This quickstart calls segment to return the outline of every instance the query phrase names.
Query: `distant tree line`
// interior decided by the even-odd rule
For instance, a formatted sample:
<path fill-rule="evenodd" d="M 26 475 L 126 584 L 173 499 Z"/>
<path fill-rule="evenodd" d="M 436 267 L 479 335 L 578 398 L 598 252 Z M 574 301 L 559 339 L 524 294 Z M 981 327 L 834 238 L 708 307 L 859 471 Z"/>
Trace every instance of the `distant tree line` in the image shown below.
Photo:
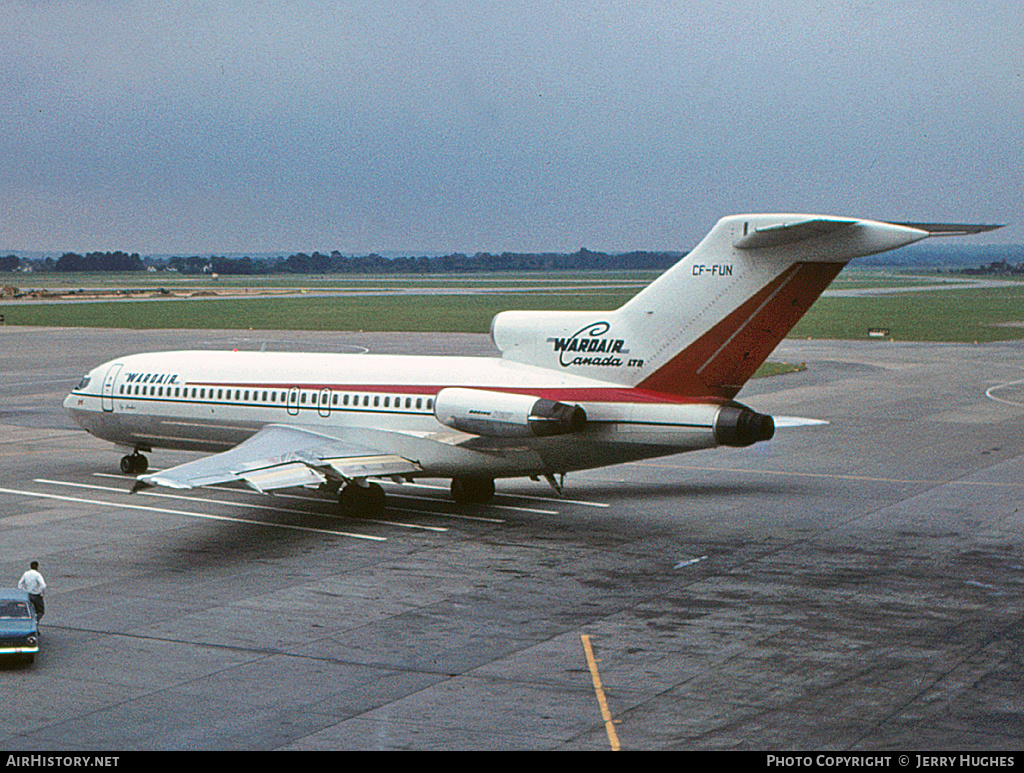
<path fill-rule="evenodd" d="M 92 272 L 113 271 L 120 272 L 144 270 L 142 259 L 138 253 L 129 254 L 119 251 L 117 252 L 92 252 L 83 256 L 75 253 L 65 253 L 56 262 L 54 270 L 60 272 Z"/>
<path fill-rule="evenodd" d="M 217 273 L 226 275 L 251 274 L 390 274 L 504 272 L 573 269 L 664 269 L 678 261 L 683 253 L 635 252 L 614 255 L 582 249 L 572 254 L 542 253 L 505 253 L 498 255 L 481 252 L 471 256 L 455 253 L 434 257 L 428 256 L 388 258 L 375 254 L 360 256 L 345 256 L 336 251 L 329 254 L 318 252 L 310 254 L 300 253 L 272 259 L 213 257 L 173 257 L 166 261 L 166 267 L 183 274 Z"/>
<path fill-rule="evenodd" d="M 7 272 L 29 269 L 34 271 L 89 272 L 115 271 L 119 272 L 134 271 L 141 271 L 145 269 L 142 259 L 138 253 L 129 254 L 118 251 L 114 252 L 94 252 L 84 255 L 68 252 L 56 260 L 52 258 L 38 259 L 21 258 L 14 254 L 0 257 L 0 271 Z"/>
<path fill-rule="evenodd" d="M 318 252 L 270 258 L 206 256 L 174 257 L 159 260 L 143 259 L 136 253 L 115 252 L 79 254 L 66 253 L 58 259 L 28 260 L 13 255 L 0 259 L 0 271 L 13 271 L 28 267 L 35 271 L 62 271 L 71 272 L 170 270 L 186 275 L 209 274 L 230 275 L 293 274 L 330 274 L 334 273 L 371 274 L 458 273 L 558 270 L 640 269 L 663 270 L 677 262 L 685 253 L 639 251 L 617 254 L 590 251 L 584 248 L 570 254 L 552 253 L 504 253 L 497 255 L 481 252 L 471 256 L 456 253 L 435 257 L 409 257 L 387 258 L 377 254 L 362 256 L 346 256 L 337 251 L 326 254 Z"/>
<path fill-rule="evenodd" d="M 970 275 L 1020 276 L 1024 274 L 1024 262 L 1013 264 L 1004 259 L 1000 261 L 994 261 L 986 265 L 981 265 L 976 268 L 966 268 L 961 270 L 961 274 Z"/>

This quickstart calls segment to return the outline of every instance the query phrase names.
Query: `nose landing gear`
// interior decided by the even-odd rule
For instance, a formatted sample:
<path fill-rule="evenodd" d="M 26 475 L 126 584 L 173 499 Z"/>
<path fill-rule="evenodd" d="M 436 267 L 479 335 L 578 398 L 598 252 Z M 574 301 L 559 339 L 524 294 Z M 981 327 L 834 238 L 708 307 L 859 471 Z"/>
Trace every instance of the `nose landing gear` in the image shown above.
<path fill-rule="evenodd" d="M 123 473 L 128 474 L 138 474 L 145 473 L 148 468 L 148 459 L 136 450 L 134 453 L 123 457 L 120 462 L 120 468 Z"/>

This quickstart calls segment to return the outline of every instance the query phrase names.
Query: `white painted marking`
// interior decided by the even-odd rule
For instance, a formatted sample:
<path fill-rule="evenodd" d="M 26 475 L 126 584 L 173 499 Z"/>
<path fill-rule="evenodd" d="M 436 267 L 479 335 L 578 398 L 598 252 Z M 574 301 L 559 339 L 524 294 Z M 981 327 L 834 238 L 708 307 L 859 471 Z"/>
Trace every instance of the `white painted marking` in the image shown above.
<path fill-rule="evenodd" d="M 421 510 L 406 508 L 394 507 L 390 504 L 386 507 L 390 511 L 404 512 L 424 516 L 483 522 L 488 523 L 505 523 L 505 519 L 479 516 L 472 516 L 441 511 Z M 274 497 L 297 499 L 303 501 L 315 501 L 316 498 L 294 494 L 285 494 L 275 493 Z M 431 498 L 420 498 L 429 501 L 444 504 L 443 501 Z M 395 497 L 389 495 L 389 501 Z"/>
<path fill-rule="evenodd" d="M 143 490 L 135 493 L 140 496 L 174 499 L 231 506 L 249 509 L 257 509 L 283 513 L 325 517 L 344 517 L 331 514 L 316 513 L 312 511 L 232 501 L 158 492 L 147 490 Z M 445 532 L 449 529 L 444 527 L 430 526 L 358 517 L 358 521 L 362 523 L 372 523 L 406 528 L 440 532 Z M 98 486 L 87 484 L 38 478 L 33 482 L 113 492 L 128 495 L 127 491 L 120 488 Z M 309 501 L 318 501 L 311 498 L 297 497 Z M 223 491 L 232 491 L 232 489 L 219 489 Z"/>
<path fill-rule="evenodd" d="M 993 401 L 1004 404 L 1020 407 L 1024 407 L 1024 403 L 1016 401 L 1008 400 L 994 396 L 991 392 L 1013 386 L 1024 384 L 1024 380 L 1018 380 L 1004 383 L 991 387 L 985 391 L 985 396 Z"/>
<path fill-rule="evenodd" d="M 681 561 L 677 563 L 673 566 L 673 569 L 677 569 L 692 565 L 700 562 L 707 559 L 706 555 L 695 558 Z"/>
<path fill-rule="evenodd" d="M 0 488 L 0 493 L 3 493 L 85 504 L 161 513 L 211 520 L 244 524 L 289 530 L 344 536 L 373 541 L 387 541 L 387 537 L 381 537 L 333 530 L 260 522 L 260 521 L 154 507 L 88 499 L 29 491 Z"/>
<path fill-rule="evenodd" d="M 407 513 L 440 518 L 445 518 L 477 522 L 499 524 L 504 524 L 507 520 L 500 518 L 491 518 L 480 516 L 473 516 L 444 512 L 424 511 L 406 508 L 393 508 L 389 507 L 389 509 Z"/>
<path fill-rule="evenodd" d="M 494 496 L 516 499 L 527 499 L 553 503 L 556 504 L 573 504 L 606 508 L 610 507 L 610 504 L 596 502 L 563 498 L 556 498 L 535 495 L 517 494 L 497 492 Z M 410 483 L 403 483 L 399 484 L 390 484 L 397 486 L 415 488 L 421 488 L 431 490 L 448 491 L 448 487 L 424 484 Z M 555 510 L 552 514 L 558 514 Z"/>
<path fill-rule="evenodd" d="M 80 380 L 82 376 L 78 376 L 55 380 L 46 380 L 30 382 L 21 382 L 0 384 L 0 389 L 12 388 L 13 387 L 34 386 L 48 384 L 66 384 L 75 381 L 76 378 Z"/>
<path fill-rule="evenodd" d="M 547 515 L 557 515 L 558 511 L 502 505 L 497 505 L 489 503 L 485 503 L 477 506 L 520 512 Z M 438 502 L 437 498 L 425 497 L 420 497 L 408 495 L 395 495 L 399 498 L 432 502 Z"/>

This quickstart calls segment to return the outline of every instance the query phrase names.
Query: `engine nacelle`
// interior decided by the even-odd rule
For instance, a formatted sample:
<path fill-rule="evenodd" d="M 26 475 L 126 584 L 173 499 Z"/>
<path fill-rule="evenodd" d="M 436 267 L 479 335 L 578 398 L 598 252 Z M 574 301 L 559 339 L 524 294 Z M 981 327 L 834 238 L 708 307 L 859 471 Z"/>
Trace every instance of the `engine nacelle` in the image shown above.
<path fill-rule="evenodd" d="M 758 441 L 769 440 L 774 436 L 775 427 L 773 418 L 768 415 L 760 414 L 738 403 L 732 402 L 722 406 L 716 417 L 714 427 L 715 439 L 721 445 L 740 447 L 748 446 Z"/>
<path fill-rule="evenodd" d="M 490 437 L 545 437 L 580 431 L 586 423 L 586 414 L 583 408 L 529 395 L 513 394 L 478 389 L 460 388 L 445 388 L 437 394 L 434 404 L 434 415 L 440 423 L 463 432 Z"/>

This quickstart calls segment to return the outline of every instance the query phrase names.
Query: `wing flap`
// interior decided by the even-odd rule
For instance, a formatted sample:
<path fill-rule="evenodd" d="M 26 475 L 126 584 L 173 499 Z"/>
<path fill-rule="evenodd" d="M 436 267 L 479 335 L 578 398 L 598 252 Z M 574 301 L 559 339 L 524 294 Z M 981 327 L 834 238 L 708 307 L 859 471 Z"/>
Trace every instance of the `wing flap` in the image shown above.
<path fill-rule="evenodd" d="M 381 454 L 372 456 L 324 458 L 323 461 L 344 478 L 373 477 L 387 477 L 422 472 L 422 468 L 416 463 L 399 456 L 390 454 Z"/>
<path fill-rule="evenodd" d="M 253 488 L 261 493 L 272 490 L 283 488 L 301 486 L 318 486 L 326 481 L 325 475 L 301 462 L 294 462 L 280 465 L 238 473 L 238 476 Z"/>

